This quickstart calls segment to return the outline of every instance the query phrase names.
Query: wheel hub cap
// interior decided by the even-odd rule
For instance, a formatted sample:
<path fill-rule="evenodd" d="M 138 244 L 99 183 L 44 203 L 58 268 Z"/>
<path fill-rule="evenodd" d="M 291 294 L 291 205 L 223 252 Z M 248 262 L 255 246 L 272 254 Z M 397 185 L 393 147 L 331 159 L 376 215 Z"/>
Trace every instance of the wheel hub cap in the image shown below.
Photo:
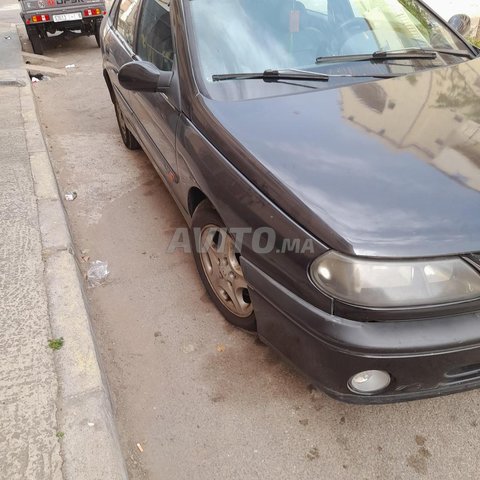
<path fill-rule="evenodd" d="M 233 238 L 227 233 L 226 229 L 213 225 L 208 225 L 202 229 L 201 236 L 201 248 L 200 257 L 203 269 L 208 280 L 217 297 L 228 310 L 239 317 L 248 317 L 253 312 L 253 308 L 248 291 L 248 286 L 238 259 Z"/>

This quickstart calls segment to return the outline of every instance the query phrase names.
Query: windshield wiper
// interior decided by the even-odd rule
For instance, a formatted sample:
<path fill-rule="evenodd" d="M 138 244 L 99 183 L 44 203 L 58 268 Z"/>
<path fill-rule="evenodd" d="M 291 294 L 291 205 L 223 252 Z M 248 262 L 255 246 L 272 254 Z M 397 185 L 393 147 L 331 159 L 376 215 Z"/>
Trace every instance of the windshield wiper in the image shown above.
<path fill-rule="evenodd" d="M 263 79 L 266 82 L 273 82 L 293 80 L 316 81 L 327 81 L 333 78 L 379 78 L 386 79 L 400 76 L 401 74 L 384 73 L 360 74 L 326 74 L 291 68 L 287 70 L 265 70 L 264 72 L 252 73 L 238 73 L 220 74 L 212 75 L 212 80 L 217 82 L 227 80 Z"/>
<path fill-rule="evenodd" d="M 324 57 L 319 57 L 316 59 L 316 63 L 336 63 L 347 62 L 370 61 L 380 61 L 394 59 L 435 59 L 437 56 L 437 52 L 429 49 L 405 49 L 407 50 L 391 51 L 380 50 L 369 54 L 359 54 Z"/>
<path fill-rule="evenodd" d="M 454 49 L 444 49 L 437 48 L 433 49 L 430 49 L 437 53 L 450 55 L 462 57 L 468 57 L 472 58 L 473 56 L 472 52 L 468 50 Z"/>
<path fill-rule="evenodd" d="M 444 49 L 422 48 L 413 48 L 409 49 L 391 51 L 381 50 L 368 54 L 360 54 L 336 56 L 324 57 L 319 57 L 315 60 L 317 64 L 324 63 L 338 63 L 347 62 L 370 61 L 378 61 L 402 59 L 433 59 L 437 58 L 438 54 L 445 54 L 466 57 L 472 57 L 472 53 L 467 50 Z"/>
<path fill-rule="evenodd" d="M 239 73 L 219 74 L 211 76 L 213 81 L 249 79 L 261 79 L 267 82 L 274 82 L 280 80 L 301 80 L 324 81 L 329 81 L 329 76 L 324 74 L 312 72 L 291 70 L 265 70 L 264 72 L 252 73 Z"/>
<path fill-rule="evenodd" d="M 328 82 L 332 78 L 391 78 L 400 77 L 404 74 L 398 73 L 368 73 L 360 75 L 349 73 L 330 74 L 310 72 L 303 70 L 297 70 L 293 69 L 288 73 L 275 70 L 266 70 L 261 73 L 224 73 L 217 75 L 212 75 L 212 80 L 215 82 L 219 82 L 223 80 L 263 80 L 266 82 L 278 82 L 292 80 L 308 80 Z"/>

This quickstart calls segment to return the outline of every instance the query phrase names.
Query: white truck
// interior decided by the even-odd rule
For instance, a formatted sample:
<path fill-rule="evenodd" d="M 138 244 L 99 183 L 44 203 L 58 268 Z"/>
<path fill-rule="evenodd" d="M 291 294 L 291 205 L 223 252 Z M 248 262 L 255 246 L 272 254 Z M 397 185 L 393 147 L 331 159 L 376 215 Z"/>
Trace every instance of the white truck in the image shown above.
<path fill-rule="evenodd" d="M 19 0 L 21 5 L 21 17 L 25 24 L 27 33 L 32 45 L 34 53 L 39 54 L 43 54 L 44 48 L 44 42 L 47 38 L 47 34 L 53 34 L 59 31 L 71 31 L 83 35 L 94 35 L 99 46 L 99 35 L 100 25 L 104 15 L 107 13 L 104 0 Z"/>

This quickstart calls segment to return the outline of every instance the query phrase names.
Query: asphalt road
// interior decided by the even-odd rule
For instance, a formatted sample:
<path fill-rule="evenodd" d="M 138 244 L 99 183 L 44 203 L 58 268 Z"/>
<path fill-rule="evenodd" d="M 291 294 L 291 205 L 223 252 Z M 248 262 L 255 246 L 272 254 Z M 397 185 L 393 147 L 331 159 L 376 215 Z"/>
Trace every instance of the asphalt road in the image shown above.
<path fill-rule="evenodd" d="M 182 218 L 144 153 L 125 150 L 117 130 L 113 109 L 101 76 L 101 58 L 93 37 L 67 41 L 56 40 L 46 54 L 57 59 L 59 68 L 75 63 L 66 76 L 34 84 L 39 111 L 62 192 L 76 190 L 77 200 L 65 203 L 82 269 L 87 267 L 81 256 L 107 261 L 111 272 L 107 286 L 87 290 L 92 322 L 111 390 L 122 446 L 132 480 L 273 479 L 478 479 L 480 440 L 480 391 L 430 400 L 390 406 L 362 407 L 341 404 L 310 388 L 308 380 L 294 371 L 254 338 L 227 325 L 206 296 L 189 254 L 165 252 L 175 228 L 185 226 Z"/>

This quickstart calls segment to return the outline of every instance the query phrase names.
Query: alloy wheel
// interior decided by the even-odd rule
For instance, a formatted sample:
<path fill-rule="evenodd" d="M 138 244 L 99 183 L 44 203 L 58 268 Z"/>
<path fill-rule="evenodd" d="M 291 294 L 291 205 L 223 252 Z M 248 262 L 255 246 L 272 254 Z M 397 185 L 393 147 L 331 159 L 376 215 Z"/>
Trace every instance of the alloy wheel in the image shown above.
<path fill-rule="evenodd" d="M 236 251 L 234 239 L 228 234 L 227 229 L 212 225 L 207 225 L 202 229 L 200 237 L 200 258 L 203 270 L 213 290 L 218 298 L 227 309 L 238 317 L 247 317 L 251 315 L 253 311 L 253 306 L 250 297 L 247 284 L 239 260 L 239 255 Z"/>

